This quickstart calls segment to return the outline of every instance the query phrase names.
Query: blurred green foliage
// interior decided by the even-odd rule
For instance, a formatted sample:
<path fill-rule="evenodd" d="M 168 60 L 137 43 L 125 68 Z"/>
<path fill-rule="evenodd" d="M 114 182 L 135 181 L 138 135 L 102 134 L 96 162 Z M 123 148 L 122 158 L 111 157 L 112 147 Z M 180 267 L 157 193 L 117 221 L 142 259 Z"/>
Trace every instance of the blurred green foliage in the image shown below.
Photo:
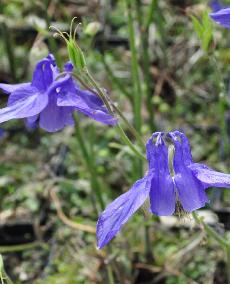
<path fill-rule="evenodd" d="M 196 283 L 223 283 L 225 282 L 212 282 L 217 271 L 217 264 L 223 261 L 223 253 L 215 243 L 203 238 L 191 250 L 189 245 L 199 239 L 200 235 L 197 230 L 185 228 L 191 221 L 187 218 L 183 225 L 170 227 L 162 223 L 153 216 L 148 216 L 144 223 L 143 210 L 134 216 L 112 243 L 112 250 L 97 251 L 95 235 L 69 228 L 58 217 L 55 205 L 49 194 L 49 184 L 53 182 L 64 213 L 74 222 L 95 226 L 98 214 L 101 210 L 95 200 L 95 193 L 89 182 L 90 176 L 73 129 L 68 128 L 60 133 L 48 134 L 38 129 L 31 132 L 26 130 L 23 121 L 10 121 L 1 126 L 6 130 L 6 135 L 0 142 L 1 151 L 0 164 L 0 209 L 4 222 L 15 225 L 31 224 L 35 231 L 35 239 L 48 244 L 49 249 L 36 248 L 3 255 L 6 270 L 15 283 L 79 284 L 84 283 L 108 283 L 106 268 L 108 263 L 111 263 L 117 283 L 160 283 L 173 284 Z M 211 65 L 206 50 L 215 50 L 224 83 L 228 89 L 230 68 L 229 31 L 212 23 L 208 17 L 207 1 L 156 1 L 152 23 L 149 28 L 149 53 L 151 66 L 150 70 L 152 86 L 151 92 L 155 124 L 158 130 L 184 129 L 190 138 L 194 160 L 203 162 L 221 171 L 228 172 L 230 165 L 229 156 L 224 156 L 220 132 L 217 103 L 218 93 L 215 83 L 215 66 Z M 30 79 L 33 65 L 50 50 L 60 59 L 58 63 L 67 61 L 68 55 L 63 42 L 53 37 L 48 28 L 50 24 L 68 32 L 69 24 L 73 16 L 78 16 L 83 26 L 78 35 L 78 43 L 84 52 L 89 68 L 103 87 L 107 89 L 111 97 L 121 109 L 126 118 L 132 122 L 133 97 L 130 70 L 130 52 L 128 42 L 127 20 L 124 1 L 104 1 L 101 6 L 95 1 L 42 1 L 2 0 L 0 6 L 0 23 L 4 22 L 10 32 L 5 37 L 2 29 L 0 40 L 0 82 L 22 82 Z M 133 165 L 134 156 L 130 152 L 121 142 L 114 129 L 98 124 L 80 115 L 79 127 L 83 130 L 85 143 L 95 161 L 95 170 L 102 192 L 102 198 L 106 204 L 128 189 L 134 180 Z M 214 211 L 223 210 L 229 213 L 229 191 L 209 189 L 211 202 L 208 208 Z M 143 120 L 142 135 L 145 141 L 150 135 L 151 131 L 148 122 L 148 112 L 143 102 L 142 113 Z M 135 27 L 138 53 L 141 58 L 141 48 L 142 30 L 138 27 L 137 14 L 133 11 L 136 22 Z M 100 23 L 101 27 L 96 34 L 85 32 L 91 22 Z M 143 18 L 147 15 L 150 1 L 143 1 Z M 149 231 L 149 247 L 145 247 L 145 226 Z M 216 225 L 221 234 L 229 235 L 222 226 Z M 146 87 L 141 75 L 141 88 L 145 95 Z M 11 54 L 5 41 L 9 34 Z M 6 96 L 2 96 L 1 105 L 5 103 Z M 226 119 L 230 116 L 229 109 L 226 110 Z M 144 63 L 138 58 L 141 68 Z M 146 103 L 147 97 L 143 94 L 143 99 Z"/>

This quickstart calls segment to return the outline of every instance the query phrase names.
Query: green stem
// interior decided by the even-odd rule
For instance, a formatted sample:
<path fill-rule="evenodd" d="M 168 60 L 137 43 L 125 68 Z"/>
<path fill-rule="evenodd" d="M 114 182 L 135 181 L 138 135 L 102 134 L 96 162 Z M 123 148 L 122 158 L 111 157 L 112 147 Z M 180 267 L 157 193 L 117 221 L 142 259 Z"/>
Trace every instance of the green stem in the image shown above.
<path fill-rule="evenodd" d="M 220 71 L 218 62 L 216 58 L 214 53 L 210 58 L 214 70 L 216 85 L 218 90 L 219 96 L 218 106 L 219 118 L 221 132 L 221 136 L 223 140 L 223 144 L 224 152 L 225 156 L 228 157 L 230 152 L 230 148 L 228 136 L 227 125 L 225 117 L 225 113 L 227 102 L 227 92 L 224 83 L 222 79 L 221 71 Z"/>
<path fill-rule="evenodd" d="M 102 61 L 103 65 L 105 68 L 110 79 L 115 86 L 117 86 L 117 88 L 131 101 L 132 99 L 132 94 L 125 88 L 123 83 L 115 76 L 112 70 L 108 64 L 107 63 L 104 57 L 105 56 L 101 56 Z"/>
<path fill-rule="evenodd" d="M 222 237 L 213 229 L 207 224 L 203 221 L 203 218 L 200 218 L 195 211 L 194 213 L 193 211 L 192 215 L 194 219 L 197 223 L 202 225 L 207 234 L 216 240 L 222 248 L 226 248 L 225 249 L 230 247 L 230 243 L 229 243 Z"/>
<path fill-rule="evenodd" d="M 78 127 L 75 132 L 84 158 L 88 170 L 89 170 L 91 177 L 91 186 L 94 191 L 95 189 L 96 196 L 100 205 L 102 211 L 103 210 L 104 210 L 105 206 L 104 199 L 103 201 L 101 187 L 99 182 L 98 181 L 95 169 L 95 164 L 93 158 L 93 153 L 89 153 L 89 151 L 85 143 L 81 129 L 81 127 Z M 111 266 L 109 263 L 106 267 L 108 275 L 109 284 L 114 284 L 114 278 Z M 79 120 L 78 122 L 77 117 L 75 117 L 75 119 L 77 123 L 75 124 L 79 125 Z"/>
<path fill-rule="evenodd" d="M 230 284 L 230 246 L 226 252 L 227 261 L 226 265 L 227 264 L 226 270 L 227 269 L 228 284 Z"/>
<path fill-rule="evenodd" d="M 8 284 L 14 284 L 12 280 L 10 278 L 6 272 L 4 268 L 3 269 L 3 276 L 5 276 L 0 279 L 3 280 L 3 279 L 7 281 L 5 282 Z"/>
<path fill-rule="evenodd" d="M 16 70 L 15 63 L 14 50 L 14 46 L 12 38 L 12 34 L 7 25 L 3 22 L 1 22 L 2 30 L 1 28 L 5 44 L 5 48 L 8 59 L 8 61 L 12 78 L 15 82 L 16 80 Z"/>
<path fill-rule="evenodd" d="M 114 110 L 115 110 L 125 123 L 128 128 L 133 135 L 139 142 L 142 147 L 145 148 L 145 144 L 142 139 L 141 137 L 134 127 L 131 125 L 122 113 L 116 106 L 113 102 L 110 101 L 100 88 L 94 80 L 93 82 L 95 89 L 96 87 L 97 92 L 96 92 L 81 79 L 76 73 L 72 73 L 78 80 L 82 85 L 84 87 L 97 95 L 100 91 L 100 98 L 104 97 L 103 98 L 103 102 L 106 101 L 109 105 L 111 104 Z M 112 114 L 113 116 L 113 111 Z"/>
<path fill-rule="evenodd" d="M 86 73 L 85 73 L 88 79 L 96 90 L 98 94 L 105 104 L 107 108 L 111 114 L 114 114 L 109 101 L 106 96 L 98 85 L 97 83 L 88 71 L 87 69 Z M 129 139 L 125 133 L 120 125 L 118 124 L 116 128 L 118 131 L 122 139 L 129 147 L 140 159 L 144 159 L 145 161 L 145 158 L 142 153 L 140 153 Z M 143 145 L 144 147 L 144 143 L 139 135 L 136 131 L 129 123 L 121 113 L 119 110 L 119 114 L 125 122 L 129 128 L 130 130 L 140 142 L 142 146 Z M 116 112 L 118 110 L 115 105 Z"/>
<path fill-rule="evenodd" d="M 47 247 L 47 245 L 43 243 L 37 242 L 32 242 L 34 243 L 22 244 L 18 245 L 4 246 L 0 246 L 0 253 L 4 253 L 17 252 L 23 251 L 28 249 L 32 249 L 36 247 L 42 247 L 46 249 Z"/>
<path fill-rule="evenodd" d="M 151 130 L 154 131 L 156 127 L 155 128 L 154 119 L 154 107 L 152 98 L 153 94 L 153 81 L 151 77 L 150 69 L 151 65 L 149 53 L 149 28 L 152 21 L 154 12 L 155 4 L 156 0 L 152 0 L 151 4 L 150 5 L 147 17 L 147 21 L 148 22 L 144 23 L 141 7 L 141 1 L 139 0 L 135 0 L 136 4 L 136 9 L 140 32 L 141 38 L 140 37 L 141 47 L 141 54 L 143 69 L 144 80 L 145 86 L 145 90 L 147 102 L 147 108 L 149 115 L 149 125 Z"/>
<path fill-rule="evenodd" d="M 145 28 L 148 29 L 149 29 L 151 23 L 152 23 L 154 16 L 154 12 L 157 6 L 157 1 L 159 0 L 152 0 L 149 7 L 148 14 L 146 19 Z"/>
<path fill-rule="evenodd" d="M 207 224 L 203 221 L 203 218 L 200 218 L 195 211 L 192 214 L 193 217 L 196 222 L 197 223 L 202 225 L 207 234 L 208 235 L 212 238 L 216 240 L 216 241 L 222 248 L 226 253 L 226 269 L 228 280 L 228 284 L 230 284 L 230 243 L 227 241 L 222 237 L 214 230 Z"/>
<path fill-rule="evenodd" d="M 146 161 L 146 160 L 145 156 L 136 149 L 136 148 L 126 135 L 124 131 L 120 125 L 118 124 L 116 127 L 116 128 L 119 133 L 121 138 L 126 145 L 129 146 L 130 149 L 135 153 L 137 157 L 144 161 Z"/>
<path fill-rule="evenodd" d="M 136 130 L 128 121 L 123 114 L 116 105 L 112 103 L 113 109 L 115 110 L 125 123 L 126 125 L 133 135 L 138 141 L 141 146 L 145 149 L 145 144 L 143 140 L 139 134 Z"/>
<path fill-rule="evenodd" d="M 103 101 L 108 110 L 112 115 L 113 113 L 113 111 L 110 105 L 110 104 L 106 98 L 106 97 L 101 89 L 88 70 L 85 70 L 85 74 L 87 78 L 91 83 L 92 85 L 96 90 L 98 94 Z"/>
<path fill-rule="evenodd" d="M 105 206 L 101 191 L 100 185 L 98 181 L 94 163 L 92 159 L 91 155 L 90 155 L 85 142 L 81 128 L 82 127 L 77 127 L 76 131 L 75 132 L 79 143 L 80 149 L 84 158 L 86 165 L 87 168 L 90 174 L 91 180 L 91 184 L 92 190 L 94 190 L 99 203 L 102 210 L 104 210 Z M 76 124 L 77 125 L 79 126 L 79 122 L 78 121 L 77 116 L 75 116 Z"/>
<path fill-rule="evenodd" d="M 136 127 L 138 133 L 141 133 L 141 126 L 142 122 L 141 117 L 141 100 L 142 94 L 139 75 L 138 59 L 136 45 L 135 40 L 134 21 L 132 13 L 132 0 L 125 0 L 126 4 L 127 11 L 128 17 L 128 26 L 129 40 L 131 52 L 131 70 L 133 87 L 134 101 L 134 115 L 135 129 Z"/>
<path fill-rule="evenodd" d="M 113 273 L 111 266 L 112 265 L 107 265 L 106 268 L 107 269 L 108 281 L 109 284 L 115 284 Z"/>
<path fill-rule="evenodd" d="M 3 280 L 6 280 L 6 283 L 9 284 L 13 284 L 13 283 L 7 274 L 4 268 L 4 265 L 2 255 L 0 255 L 0 276 L 1 284 L 4 284 L 5 281 Z"/>

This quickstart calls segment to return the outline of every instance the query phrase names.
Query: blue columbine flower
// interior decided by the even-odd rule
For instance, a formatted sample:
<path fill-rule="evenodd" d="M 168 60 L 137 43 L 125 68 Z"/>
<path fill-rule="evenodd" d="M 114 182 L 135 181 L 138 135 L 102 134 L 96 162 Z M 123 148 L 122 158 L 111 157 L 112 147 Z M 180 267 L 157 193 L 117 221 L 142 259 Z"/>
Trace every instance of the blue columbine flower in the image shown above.
<path fill-rule="evenodd" d="M 218 1 L 212 1 L 211 3 L 211 7 L 213 11 L 214 12 L 210 13 L 210 17 L 216 22 L 221 25 L 227 28 L 230 28 L 230 6 L 225 6 L 221 5 Z"/>
<path fill-rule="evenodd" d="M 142 205 L 149 196 L 150 201 L 150 211 L 154 214 L 161 216 L 172 215 L 176 209 L 176 204 L 180 206 L 185 212 L 191 212 L 204 206 L 208 199 L 204 189 L 212 186 L 230 188 L 230 174 L 226 174 L 215 171 L 205 165 L 193 162 L 191 154 L 189 142 L 186 136 L 182 133 L 178 131 L 174 131 L 167 134 L 160 132 L 154 133 L 148 141 L 146 145 L 146 152 L 149 168 L 145 177 L 137 181 L 128 192 L 123 194 L 112 202 L 102 213 L 99 218 L 97 225 L 97 232 L 98 248 L 102 248 L 120 231 L 122 227 L 128 220 Z M 167 145 L 166 139 L 170 139 L 174 147 L 174 153 L 172 165 L 170 165 L 169 152 Z M 170 171 L 171 167 L 173 170 L 173 175 Z"/>
<path fill-rule="evenodd" d="M 67 125 L 74 125 L 73 114 L 73 110 L 78 110 L 96 120 L 105 124 L 116 124 L 117 120 L 111 115 L 110 115 L 100 99 L 94 94 L 88 91 L 82 90 L 80 88 L 73 80 L 70 75 L 67 75 L 62 78 L 56 79 L 59 74 L 53 55 L 50 55 L 38 62 L 35 68 L 33 75 L 32 82 L 27 83 L 8 85 L 10 84 L 0 84 L 0 88 L 6 93 L 10 94 L 6 108 L 0 109 L 0 123 L 13 119 L 22 118 L 26 118 L 26 125 L 31 128 L 38 124 L 40 127 L 49 132 L 54 132 L 62 129 Z"/>

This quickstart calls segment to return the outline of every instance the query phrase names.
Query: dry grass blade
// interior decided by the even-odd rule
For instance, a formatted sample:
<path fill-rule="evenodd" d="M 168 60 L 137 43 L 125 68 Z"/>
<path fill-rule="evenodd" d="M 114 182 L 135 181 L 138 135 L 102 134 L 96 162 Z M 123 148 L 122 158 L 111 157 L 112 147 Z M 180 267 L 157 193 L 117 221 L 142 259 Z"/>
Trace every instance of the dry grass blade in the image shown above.
<path fill-rule="evenodd" d="M 55 188 L 50 188 L 49 192 L 50 194 L 51 199 L 53 202 L 57 211 L 57 214 L 59 218 L 63 223 L 72 228 L 75 229 L 86 232 L 95 234 L 96 231 L 94 227 L 93 226 L 77 223 L 69 219 L 64 213 L 61 206 L 61 203 L 54 189 Z"/>

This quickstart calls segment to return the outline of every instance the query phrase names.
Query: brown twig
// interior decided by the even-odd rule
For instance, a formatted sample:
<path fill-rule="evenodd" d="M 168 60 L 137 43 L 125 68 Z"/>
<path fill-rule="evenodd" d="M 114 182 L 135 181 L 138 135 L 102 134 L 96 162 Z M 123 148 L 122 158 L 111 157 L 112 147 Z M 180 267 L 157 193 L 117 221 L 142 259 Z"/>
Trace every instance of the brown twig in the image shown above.
<path fill-rule="evenodd" d="M 93 226 L 77 223 L 76 222 L 69 219 L 64 213 L 61 206 L 61 203 L 53 187 L 49 189 L 49 192 L 51 199 L 53 202 L 55 206 L 57 213 L 57 215 L 62 222 L 69 227 L 82 231 L 95 234 L 96 231 L 94 227 Z"/>

